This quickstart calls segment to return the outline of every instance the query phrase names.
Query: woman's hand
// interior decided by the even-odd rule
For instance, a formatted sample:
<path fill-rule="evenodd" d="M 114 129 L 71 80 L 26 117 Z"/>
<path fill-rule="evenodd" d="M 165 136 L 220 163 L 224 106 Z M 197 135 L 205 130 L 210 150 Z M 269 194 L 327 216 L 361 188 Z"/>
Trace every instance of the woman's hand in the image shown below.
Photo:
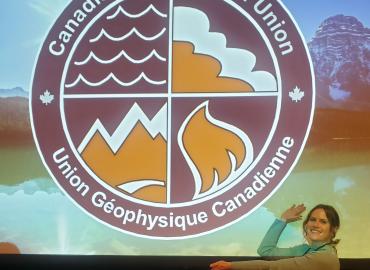
<path fill-rule="evenodd" d="M 281 218 L 283 220 L 287 223 L 293 222 L 298 220 L 302 219 L 302 215 L 301 215 L 306 209 L 306 208 L 303 203 L 296 206 L 295 204 L 282 213 Z"/>
<path fill-rule="evenodd" d="M 230 270 L 231 268 L 231 264 L 230 262 L 222 261 L 217 261 L 217 262 L 210 264 L 210 266 L 211 270 Z"/>

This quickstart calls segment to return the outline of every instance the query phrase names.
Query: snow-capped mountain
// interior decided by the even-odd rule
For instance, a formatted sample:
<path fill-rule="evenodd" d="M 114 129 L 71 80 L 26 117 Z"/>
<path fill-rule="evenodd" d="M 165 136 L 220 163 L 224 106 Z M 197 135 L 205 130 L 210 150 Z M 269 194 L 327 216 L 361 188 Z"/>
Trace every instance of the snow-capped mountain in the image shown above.
<path fill-rule="evenodd" d="M 22 88 L 20 87 L 14 87 L 16 88 L 8 89 L 0 89 L 0 98 L 17 97 L 21 97 L 28 98 L 29 94 L 29 93 Z"/>
<path fill-rule="evenodd" d="M 370 29 L 363 26 L 364 25 L 353 16 L 336 15 L 327 19 L 321 24 L 312 40 L 308 44 L 315 69 L 317 90 L 317 106 L 327 108 L 339 108 L 349 110 L 370 110 Z"/>

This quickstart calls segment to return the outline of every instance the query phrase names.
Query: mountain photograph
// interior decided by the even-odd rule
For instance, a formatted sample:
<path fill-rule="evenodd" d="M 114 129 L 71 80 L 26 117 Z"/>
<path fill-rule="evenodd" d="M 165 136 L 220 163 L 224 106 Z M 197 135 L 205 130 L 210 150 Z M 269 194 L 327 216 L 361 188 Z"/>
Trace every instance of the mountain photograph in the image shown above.
<path fill-rule="evenodd" d="M 32 145 L 33 143 L 32 135 L 29 117 L 28 94 L 29 93 L 18 87 L 11 89 L 0 89 L 0 147 L 5 147 L 27 145 Z"/>
<path fill-rule="evenodd" d="M 313 63 L 316 80 L 316 107 L 312 127 L 302 159 L 315 160 L 320 160 L 333 152 L 338 151 L 345 156 L 350 152 L 356 152 L 366 153 L 370 152 L 370 137 L 367 128 L 370 124 L 370 29 L 366 28 L 359 20 L 352 16 L 336 15 L 325 19 L 318 28 L 313 38 L 307 43 Z M 30 124 L 28 103 L 29 93 L 20 87 L 9 89 L 0 89 L 0 152 L 11 148 L 18 149 L 1 156 L 8 158 L 14 155 L 16 159 L 24 154 L 13 154 L 21 149 L 28 149 L 28 155 L 32 156 L 36 163 L 40 163 L 34 143 Z M 324 166 L 322 162 L 300 162 L 296 170 L 311 169 L 316 166 Z M 355 162 L 348 158 L 347 164 Z M 317 149 L 320 149 L 318 158 L 316 157 Z M 369 156 L 365 153 L 364 160 Z M 34 167 L 44 167 L 40 164 Z M 343 167 L 343 163 L 337 164 Z M 12 178 L 10 172 L 8 177 Z"/>
<path fill-rule="evenodd" d="M 14 185 L 25 182 L 30 179 L 41 177 L 49 177 L 37 152 L 32 133 L 29 114 L 28 97 L 28 92 L 19 87 L 11 89 L 0 89 L 0 164 L 8 164 L 0 172 L 0 185 Z"/>
<path fill-rule="evenodd" d="M 308 44 L 314 67 L 316 80 L 316 106 L 312 129 L 311 129 L 307 147 L 326 147 L 328 152 L 341 149 L 351 151 L 370 151 L 370 135 L 368 131 L 370 124 L 370 29 L 364 27 L 362 23 L 352 16 L 337 15 L 324 20 L 318 28 L 314 37 Z"/>
<path fill-rule="evenodd" d="M 352 111 L 370 111 L 370 29 L 363 26 L 364 25 L 353 16 L 336 15 L 325 20 L 318 28 L 314 37 L 308 44 L 315 71 L 317 92 L 316 103 L 318 108 L 334 108 Z"/>
<path fill-rule="evenodd" d="M 289 173 L 254 212 L 227 228 L 196 238 L 172 242 L 143 239 L 117 231 L 101 224 L 79 209 L 52 178 L 42 160 L 32 133 L 29 103 L 32 89 L 26 89 L 32 74 L 31 68 L 37 58 L 36 52 L 52 22 L 59 16 L 70 1 L 64 0 L 52 1 L 34 0 L 28 1 L 10 1 L 4 7 L 3 18 L 8 14 L 20 14 L 23 29 L 5 26 L 4 30 L 15 32 L 3 35 L 9 38 L 9 51 L 2 48 L 4 62 L 0 88 L 0 203 L 0 234 L 4 241 L 17 243 L 24 254 L 36 254 L 185 255 L 206 255 L 255 256 L 260 239 L 269 223 L 289 205 L 302 202 L 309 208 L 318 203 L 330 204 L 340 211 L 342 227 L 338 233 L 341 242 L 338 248 L 339 258 L 367 258 L 369 252 L 368 241 L 370 234 L 368 227 L 370 214 L 360 210 L 370 207 L 369 195 L 370 185 L 370 34 L 369 23 L 358 10 L 348 12 L 351 16 L 339 14 L 346 11 L 333 8 L 340 2 L 298 2 L 285 3 L 299 24 L 304 36 L 309 37 L 306 41 L 314 69 L 316 87 L 314 116 L 305 147 Z M 127 124 L 117 136 L 112 136 L 122 118 L 113 119 L 109 112 L 102 120 L 104 129 L 94 124 L 98 117 L 92 117 L 85 103 L 72 112 L 79 112 L 68 118 L 67 127 L 82 161 L 109 181 L 104 184 L 114 188 L 117 194 L 153 203 L 166 203 L 167 190 L 174 188 L 166 183 L 166 139 L 159 133 L 153 137 L 141 118 L 134 125 L 125 145 L 121 140 L 128 129 Z M 188 56 L 178 61 L 179 69 L 185 60 L 194 64 L 194 58 L 205 57 L 200 53 L 196 55 L 187 44 L 173 44 L 173 55 L 180 57 L 185 50 Z M 178 81 L 172 81 L 172 91 L 180 93 L 193 91 L 194 84 L 182 89 L 184 83 L 195 83 L 179 72 Z M 302 228 L 297 223 L 288 225 L 288 231 L 281 239 L 291 245 L 287 238 L 302 238 Z M 88 52 L 84 46 L 79 46 L 76 55 L 76 72 L 83 68 L 81 63 L 90 61 Z M 140 181 L 153 183 L 153 178 L 162 184 L 146 189 L 133 190 L 131 183 Z M 150 60 L 159 62 L 160 68 L 150 70 L 154 74 L 167 71 L 167 65 L 160 55 Z M 82 90 L 75 77 L 66 76 L 73 95 Z M 92 69 L 89 79 L 94 83 L 99 79 L 98 72 L 104 72 L 105 65 L 99 64 L 96 69 Z M 204 77 L 194 78 L 195 71 L 211 68 L 199 64 L 192 70 L 185 70 L 192 79 L 199 79 L 197 85 L 203 81 Z M 158 46 L 158 53 L 166 54 L 170 43 L 164 38 Z M 22 18 L 30 14 L 34 17 L 33 31 L 25 31 L 28 22 Z M 118 110 L 123 106 L 109 104 L 111 111 Z M 96 45 L 103 55 L 111 53 Z M 123 90 L 118 86 L 114 89 L 109 86 L 106 91 Z M 246 85 L 241 85 L 242 91 L 251 91 Z M 44 24 L 37 34 L 35 30 L 40 24 Z M 15 7 L 16 13 L 8 10 L 11 5 Z M 124 76 L 131 67 L 120 71 Z M 206 58 L 207 62 L 212 63 L 217 60 Z M 145 51 L 146 47 L 139 45 L 139 50 Z M 167 27 L 165 18 L 161 27 Z M 117 53 L 123 49 L 117 44 Z M 119 65 L 120 61 L 113 61 L 113 65 Z M 177 162 L 172 154 L 171 161 Z M 151 11 L 150 16 L 158 16 Z M 205 148 L 203 144 L 196 150 Z M 224 105 L 221 110 L 228 111 Z"/>
<path fill-rule="evenodd" d="M 369 172 L 370 147 L 370 30 L 364 27 L 360 21 L 352 16 L 337 15 L 328 18 L 322 22 L 313 38 L 308 44 L 314 68 L 316 80 L 316 104 L 312 126 L 305 148 L 295 168 L 278 191 L 264 205 L 274 213 L 281 213 L 286 205 L 296 202 L 312 203 L 314 206 L 318 202 L 331 204 L 341 210 L 341 219 L 345 225 L 340 232 L 341 243 L 339 251 L 340 256 L 355 258 L 359 256 L 351 247 L 360 245 L 365 248 L 364 244 L 359 244 L 364 236 L 363 232 L 368 231 L 367 221 L 370 215 L 357 215 L 360 207 L 369 207 L 368 194 L 370 187 L 368 179 Z"/>

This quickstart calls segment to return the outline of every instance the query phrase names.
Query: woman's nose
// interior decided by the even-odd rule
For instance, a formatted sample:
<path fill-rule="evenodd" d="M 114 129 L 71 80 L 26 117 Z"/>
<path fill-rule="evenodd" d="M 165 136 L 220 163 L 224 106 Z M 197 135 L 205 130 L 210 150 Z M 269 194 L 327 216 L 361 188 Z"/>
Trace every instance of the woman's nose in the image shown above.
<path fill-rule="evenodd" d="M 312 221 L 311 224 L 312 227 L 319 227 L 320 225 L 319 221 Z"/>

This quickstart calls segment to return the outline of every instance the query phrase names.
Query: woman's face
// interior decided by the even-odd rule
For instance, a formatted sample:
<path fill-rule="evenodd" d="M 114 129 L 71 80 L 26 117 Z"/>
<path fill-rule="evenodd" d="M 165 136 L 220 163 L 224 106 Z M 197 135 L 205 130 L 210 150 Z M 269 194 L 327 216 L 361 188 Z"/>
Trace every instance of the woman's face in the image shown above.
<path fill-rule="evenodd" d="M 315 242 L 330 242 L 332 235 L 331 226 L 324 210 L 319 208 L 320 209 L 315 209 L 311 214 L 307 223 L 305 227 L 306 231 L 306 236 L 309 243 L 311 244 Z"/>

